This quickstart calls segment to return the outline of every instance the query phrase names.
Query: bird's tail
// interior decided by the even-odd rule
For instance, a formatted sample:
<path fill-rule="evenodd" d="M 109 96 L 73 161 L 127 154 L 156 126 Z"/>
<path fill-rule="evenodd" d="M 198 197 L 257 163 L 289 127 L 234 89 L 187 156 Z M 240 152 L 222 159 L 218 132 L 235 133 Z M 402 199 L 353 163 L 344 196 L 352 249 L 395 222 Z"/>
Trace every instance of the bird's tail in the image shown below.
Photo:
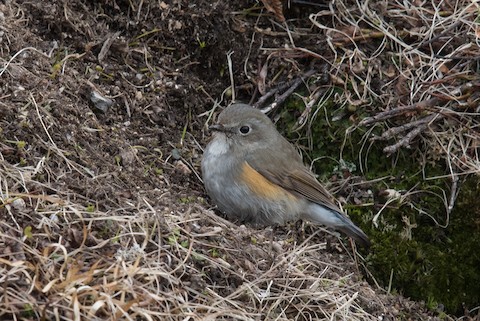
<path fill-rule="evenodd" d="M 322 206 L 318 204 L 310 203 L 308 213 L 304 213 L 304 218 L 314 223 L 321 224 L 332 228 L 340 231 L 348 236 L 353 238 L 358 244 L 366 248 L 370 247 L 370 241 L 367 235 L 358 227 L 344 214 Z"/>
<path fill-rule="evenodd" d="M 339 230 L 350 237 L 351 237 L 360 245 L 366 248 L 370 247 L 371 243 L 367 235 L 358 227 L 352 222 L 351 222 L 349 218 L 345 218 L 351 223 L 349 225 L 339 226 L 338 229 Z"/>

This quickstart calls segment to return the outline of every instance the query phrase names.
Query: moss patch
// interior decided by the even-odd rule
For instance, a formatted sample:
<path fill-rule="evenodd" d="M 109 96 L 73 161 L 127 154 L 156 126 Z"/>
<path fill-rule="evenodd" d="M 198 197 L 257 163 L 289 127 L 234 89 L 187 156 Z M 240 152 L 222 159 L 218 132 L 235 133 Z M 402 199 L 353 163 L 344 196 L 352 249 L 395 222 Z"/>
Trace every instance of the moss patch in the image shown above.
<path fill-rule="evenodd" d="M 339 107 L 329 103 L 319 108 L 313 121 L 300 132 L 292 132 L 293 124 L 303 110 L 303 102 L 291 101 L 283 111 L 278 126 L 286 132 L 289 138 L 304 146 L 309 145 L 308 156 L 319 161 L 315 161 L 315 170 L 324 182 L 336 175 L 362 176 L 367 180 L 384 179 L 363 185 L 358 185 L 360 189 L 367 189 L 372 193 L 362 193 L 371 196 L 362 198 L 360 203 L 354 203 L 345 195 L 348 200 L 346 207 L 350 216 L 372 239 L 373 245 L 367 258 L 367 267 L 381 285 L 417 300 L 423 300 L 433 309 L 444 309 L 451 313 L 463 314 L 463 309 L 478 306 L 480 299 L 480 253 L 477 248 L 480 243 L 480 199 L 478 195 L 480 180 L 476 177 L 470 177 L 462 184 L 454 209 L 448 217 L 444 201 L 450 197 L 450 178 L 429 179 L 433 177 L 445 176 L 447 166 L 440 162 L 424 161 L 429 158 L 422 154 L 423 146 L 412 146 L 411 150 L 402 149 L 398 154 L 387 157 L 382 150 L 384 146 L 380 143 L 371 144 L 365 137 L 365 132 L 358 129 L 347 134 L 355 119 L 361 118 L 361 109 L 352 114 L 347 107 Z M 312 142 L 307 144 L 307 136 Z"/>

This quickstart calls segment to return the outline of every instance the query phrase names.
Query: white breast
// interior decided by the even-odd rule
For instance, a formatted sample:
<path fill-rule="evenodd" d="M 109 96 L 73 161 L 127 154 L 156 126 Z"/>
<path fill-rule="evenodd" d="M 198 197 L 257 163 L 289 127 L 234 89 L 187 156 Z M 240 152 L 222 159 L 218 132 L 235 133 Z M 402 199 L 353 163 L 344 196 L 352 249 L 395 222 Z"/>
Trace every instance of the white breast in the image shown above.
<path fill-rule="evenodd" d="M 206 149 L 206 152 L 210 153 L 212 157 L 213 156 L 217 156 L 225 154 L 228 152 L 229 147 L 226 136 L 222 134 L 217 134 L 214 138 L 209 144 Z"/>

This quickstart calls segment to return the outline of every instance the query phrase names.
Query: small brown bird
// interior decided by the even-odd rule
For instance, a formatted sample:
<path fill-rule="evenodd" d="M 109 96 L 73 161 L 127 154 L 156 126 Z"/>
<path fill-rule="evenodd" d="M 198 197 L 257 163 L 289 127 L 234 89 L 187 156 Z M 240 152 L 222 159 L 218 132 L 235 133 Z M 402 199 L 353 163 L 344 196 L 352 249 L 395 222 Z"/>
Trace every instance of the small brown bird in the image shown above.
<path fill-rule="evenodd" d="M 244 104 L 233 104 L 225 109 L 219 116 L 217 124 L 210 126 L 213 131 L 213 138 L 204 151 L 202 162 L 202 173 L 206 191 L 221 211 L 231 218 L 243 222 L 248 222 L 259 225 L 283 224 L 287 222 L 302 219 L 336 229 L 353 238 L 362 245 L 368 247 L 370 242 L 366 234 L 351 221 L 334 202 L 333 198 L 303 163 L 300 155 L 295 149 L 277 130 L 269 118 L 260 111 Z"/>

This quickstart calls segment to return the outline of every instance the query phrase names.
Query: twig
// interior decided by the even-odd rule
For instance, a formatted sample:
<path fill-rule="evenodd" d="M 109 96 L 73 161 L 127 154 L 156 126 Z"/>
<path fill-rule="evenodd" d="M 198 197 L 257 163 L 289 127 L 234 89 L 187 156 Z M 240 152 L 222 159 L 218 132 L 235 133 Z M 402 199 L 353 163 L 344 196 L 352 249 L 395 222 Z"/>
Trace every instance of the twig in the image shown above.
<path fill-rule="evenodd" d="M 442 37 L 448 34 L 455 28 L 460 25 L 464 21 L 457 21 L 441 32 L 437 35 L 429 39 L 422 42 L 416 46 L 416 49 L 418 49 L 430 44 L 436 41 Z"/>
<path fill-rule="evenodd" d="M 282 1 L 278 0 L 261 0 L 264 5 L 266 10 L 274 14 L 276 19 L 281 22 L 285 22 L 285 18 L 283 14 L 283 10 Z"/>
<path fill-rule="evenodd" d="M 295 124 L 294 129 L 297 130 L 301 129 L 305 124 L 308 118 L 312 108 L 322 95 L 330 89 L 331 88 L 321 88 L 316 91 L 313 95 L 311 95 L 310 99 L 306 104 L 305 109 L 297 120 Z"/>
<path fill-rule="evenodd" d="M 357 126 L 363 126 L 368 125 L 394 117 L 402 114 L 408 112 L 427 109 L 432 106 L 444 101 L 456 100 L 459 99 L 457 95 L 464 96 L 462 99 L 466 98 L 472 94 L 474 88 L 480 87 L 480 81 L 472 81 L 465 84 L 454 90 L 452 90 L 450 95 L 444 95 L 446 94 L 439 95 L 427 100 L 416 103 L 411 105 L 399 107 L 394 109 L 378 113 L 377 115 L 363 119 Z"/>
<path fill-rule="evenodd" d="M 51 58 L 51 56 L 45 54 L 39 50 L 33 47 L 27 47 L 20 50 L 12 56 L 8 62 L 0 69 L 0 77 L 1 77 L 11 63 L 21 54 L 25 51 L 26 51 L 30 50 L 40 54 L 41 55 L 46 58 Z"/>
<path fill-rule="evenodd" d="M 235 101 L 236 96 L 235 93 L 235 86 L 233 74 L 233 66 L 232 62 L 231 57 L 234 52 L 233 51 L 229 51 L 227 54 L 227 59 L 229 71 L 230 80 L 231 84 L 232 100 L 233 101 Z"/>
<path fill-rule="evenodd" d="M 122 32 L 118 31 L 107 37 L 107 38 L 104 42 L 101 49 L 99 54 L 98 55 L 98 60 L 102 65 L 104 62 L 104 60 L 108 53 L 111 47 L 114 42 Z"/>
<path fill-rule="evenodd" d="M 450 214 L 453 209 L 456 199 L 458 195 L 458 181 L 459 179 L 457 175 L 453 175 L 452 180 L 451 193 L 448 206 L 447 209 L 447 216 L 448 218 Z"/>
<path fill-rule="evenodd" d="M 371 139 L 372 141 L 381 140 L 387 140 L 397 135 L 410 129 L 423 124 L 428 123 L 436 117 L 440 115 L 438 114 L 434 114 L 427 116 L 416 121 L 411 122 L 397 127 L 391 128 L 386 131 L 380 136 L 376 136 Z"/>
<path fill-rule="evenodd" d="M 413 111 L 422 110 L 435 105 L 442 99 L 438 97 L 435 97 L 428 100 L 422 101 L 411 105 L 405 106 L 400 107 L 382 112 L 379 113 L 374 116 L 365 118 L 357 126 L 363 126 L 372 124 L 381 121 L 392 118 L 405 113 Z"/>
<path fill-rule="evenodd" d="M 267 113 L 273 110 L 283 103 L 297 88 L 301 84 L 304 82 L 304 78 L 307 78 L 313 75 L 316 71 L 315 69 L 312 69 L 308 71 L 303 75 L 295 79 L 289 88 L 282 94 L 276 97 L 273 103 L 262 109 L 262 112 Z"/>
<path fill-rule="evenodd" d="M 261 108 L 271 97 L 275 95 L 279 92 L 283 91 L 290 87 L 294 80 L 291 80 L 280 85 L 275 88 L 272 89 L 265 94 L 259 98 L 255 104 L 253 104 L 253 107 L 257 108 Z"/>
<path fill-rule="evenodd" d="M 409 145 L 412 140 L 426 128 L 428 124 L 424 123 L 419 126 L 411 131 L 398 142 L 396 144 L 388 146 L 383 149 L 384 153 L 389 154 L 391 154 L 396 151 L 401 147 L 405 147 L 409 148 L 410 146 Z"/>

